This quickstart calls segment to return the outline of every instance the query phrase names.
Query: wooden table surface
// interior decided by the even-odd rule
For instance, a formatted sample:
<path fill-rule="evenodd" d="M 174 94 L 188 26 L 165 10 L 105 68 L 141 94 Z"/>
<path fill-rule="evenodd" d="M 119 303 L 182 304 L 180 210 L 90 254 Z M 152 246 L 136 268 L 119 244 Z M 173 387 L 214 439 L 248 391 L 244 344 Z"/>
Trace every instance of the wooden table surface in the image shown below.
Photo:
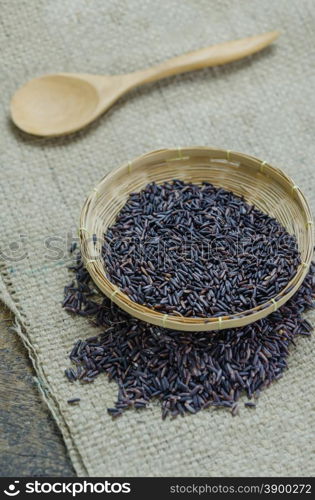
<path fill-rule="evenodd" d="M 23 344 L 15 332 L 11 329 L 12 319 L 9 311 L 0 302 L 0 354 L 1 358 L 0 367 L 0 477 L 25 476 L 76 476 L 73 469 L 60 433 L 49 411 L 41 398 L 34 381 L 34 371 Z"/>

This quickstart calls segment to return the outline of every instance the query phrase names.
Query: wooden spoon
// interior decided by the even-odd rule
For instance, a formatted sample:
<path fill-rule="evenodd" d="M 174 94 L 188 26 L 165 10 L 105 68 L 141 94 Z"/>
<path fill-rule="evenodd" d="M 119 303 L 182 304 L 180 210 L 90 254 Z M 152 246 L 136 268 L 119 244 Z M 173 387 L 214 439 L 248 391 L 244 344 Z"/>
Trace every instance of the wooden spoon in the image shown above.
<path fill-rule="evenodd" d="M 57 136 L 71 133 L 80 129 L 89 124 L 105 111 L 121 96 L 136 86 L 180 73 L 211 66 L 220 65 L 243 58 L 264 48 L 276 39 L 280 33 L 275 31 L 230 42 L 220 44 L 199 50 L 171 59 L 153 67 L 128 74 L 112 76 L 103 76 L 99 75 L 63 73 L 47 75 L 31 80 L 18 90 L 13 97 L 11 103 L 11 114 L 13 122 L 21 129 L 28 133 L 43 136 Z"/>

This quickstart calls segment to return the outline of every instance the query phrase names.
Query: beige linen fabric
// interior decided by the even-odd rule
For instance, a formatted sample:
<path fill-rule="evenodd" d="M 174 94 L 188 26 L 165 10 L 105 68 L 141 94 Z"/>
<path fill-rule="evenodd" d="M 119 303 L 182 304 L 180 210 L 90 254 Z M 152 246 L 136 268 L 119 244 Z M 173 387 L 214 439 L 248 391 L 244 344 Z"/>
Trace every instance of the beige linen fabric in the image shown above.
<path fill-rule="evenodd" d="M 310 0 L 220 0 L 119 0 L 32 0 L 2 0 L 0 15 L 1 79 L 0 156 L 2 279 L 0 283 L 1 297 L 16 314 L 18 332 L 29 349 L 36 370 L 39 386 L 62 432 L 77 474 L 116 476 L 247 476 L 276 475 L 301 476 L 314 474 L 314 427 L 315 385 L 314 340 L 299 338 L 290 358 L 286 376 L 263 393 L 256 410 L 241 409 L 240 417 L 234 418 L 226 411 L 205 411 L 195 416 L 162 421 L 159 407 L 154 405 L 144 412 L 131 411 L 113 422 L 105 410 L 115 400 L 117 386 L 101 375 L 91 386 L 80 386 L 66 382 L 63 372 L 68 365 L 68 353 L 75 340 L 93 335 L 96 331 L 82 318 L 72 317 L 61 309 L 63 287 L 69 279 L 66 260 L 67 234 L 76 230 L 81 206 L 90 190 L 105 173 L 114 167 L 152 149 L 190 145 L 210 145 L 251 154 L 281 167 L 299 184 L 315 208 L 314 183 L 314 97 L 315 77 L 314 54 L 314 2 Z M 274 46 L 253 57 L 227 66 L 175 77 L 134 91 L 88 129 L 69 138 L 46 140 L 24 135 L 12 126 L 8 117 L 9 100 L 16 88 L 30 78 L 47 72 L 70 71 L 113 74 L 139 69 L 192 49 L 279 28 L 283 34 Z M 49 236 L 56 238 L 51 244 L 63 251 L 56 261 L 50 258 L 58 255 L 45 247 Z M 71 407 L 65 402 L 74 395 L 82 398 L 79 406 Z M 24 251 L 25 258 L 13 260 Z"/>

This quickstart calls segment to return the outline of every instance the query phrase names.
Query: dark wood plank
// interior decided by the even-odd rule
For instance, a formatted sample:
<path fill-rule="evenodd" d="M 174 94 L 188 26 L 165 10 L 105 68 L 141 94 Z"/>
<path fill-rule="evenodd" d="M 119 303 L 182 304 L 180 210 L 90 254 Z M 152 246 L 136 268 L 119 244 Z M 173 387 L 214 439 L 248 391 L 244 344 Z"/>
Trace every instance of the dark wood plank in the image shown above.
<path fill-rule="evenodd" d="M 34 379 L 34 371 L 23 344 L 14 331 L 10 330 L 12 319 L 9 311 L 0 303 L 0 445 L 0 476 L 74 476 L 75 474 L 68 456 L 60 433 L 53 419 L 38 393 Z"/>

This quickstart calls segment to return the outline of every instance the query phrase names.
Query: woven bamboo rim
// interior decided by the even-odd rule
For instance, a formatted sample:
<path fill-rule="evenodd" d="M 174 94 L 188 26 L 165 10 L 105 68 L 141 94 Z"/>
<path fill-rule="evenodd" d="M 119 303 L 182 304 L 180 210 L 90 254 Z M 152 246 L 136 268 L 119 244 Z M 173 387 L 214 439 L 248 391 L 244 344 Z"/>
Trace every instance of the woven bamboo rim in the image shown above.
<path fill-rule="evenodd" d="M 309 206 L 302 192 L 289 176 L 279 169 L 253 157 L 237 152 L 205 147 L 191 147 L 178 149 L 166 149 L 150 152 L 112 171 L 103 178 L 88 197 L 82 209 L 79 229 L 82 255 L 86 266 L 92 278 L 101 291 L 120 307 L 134 317 L 155 325 L 167 328 L 185 331 L 206 331 L 240 327 L 265 317 L 283 305 L 299 288 L 308 272 L 312 257 L 314 244 L 313 221 Z M 106 277 L 103 262 L 101 258 L 101 250 L 104 234 L 109 226 L 113 224 L 118 213 L 126 202 L 129 193 L 139 191 L 152 181 L 162 183 L 175 178 L 194 183 L 206 181 L 231 191 L 238 195 L 243 195 L 246 200 L 282 223 L 289 233 L 296 236 L 302 262 L 293 278 L 284 289 L 269 301 L 252 309 L 228 316 L 212 318 L 182 317 L 158 312 L 133 301 Z"/>

